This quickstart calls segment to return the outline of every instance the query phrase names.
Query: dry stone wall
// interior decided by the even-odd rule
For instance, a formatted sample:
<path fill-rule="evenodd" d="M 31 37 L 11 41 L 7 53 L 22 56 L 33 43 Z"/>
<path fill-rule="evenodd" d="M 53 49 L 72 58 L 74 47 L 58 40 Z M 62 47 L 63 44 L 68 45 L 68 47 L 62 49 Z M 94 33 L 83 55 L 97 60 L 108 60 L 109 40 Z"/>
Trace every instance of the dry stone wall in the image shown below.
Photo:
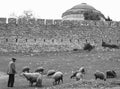
<path fill-rule="evenodd" d="M 100 47 L 102 42 L 102 40 L 111 44 L 115 44 L 120 45 L 120 22 L 110 21 L 111 22 L 95 21 L 79 21 L 71 20 L 73 21 L 65 20 L 60 20 L 42 19 L 31 19 L 27 20 L 11 18 L 0 18 L 0 51 L 3 52 L 35 52 L 54 51 L 67 51 L 75 49 L 81 49 L 83 48 L 85 43 L 88 42 L 91 44 L 97 46 L 95 47 Z"/>

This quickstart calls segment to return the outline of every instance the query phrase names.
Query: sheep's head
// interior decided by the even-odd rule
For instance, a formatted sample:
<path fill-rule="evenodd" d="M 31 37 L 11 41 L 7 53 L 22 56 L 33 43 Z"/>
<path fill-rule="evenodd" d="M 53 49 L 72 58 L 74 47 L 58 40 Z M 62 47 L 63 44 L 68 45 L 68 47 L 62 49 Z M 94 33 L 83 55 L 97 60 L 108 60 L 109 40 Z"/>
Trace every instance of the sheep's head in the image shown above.
<path fill-rule="evenodd" d="M 27 74 L 30 70 L 30 67 L 29 66 L 25 66 L 24 68 L 23 66 L 22 72 L 27 72 Z"/>

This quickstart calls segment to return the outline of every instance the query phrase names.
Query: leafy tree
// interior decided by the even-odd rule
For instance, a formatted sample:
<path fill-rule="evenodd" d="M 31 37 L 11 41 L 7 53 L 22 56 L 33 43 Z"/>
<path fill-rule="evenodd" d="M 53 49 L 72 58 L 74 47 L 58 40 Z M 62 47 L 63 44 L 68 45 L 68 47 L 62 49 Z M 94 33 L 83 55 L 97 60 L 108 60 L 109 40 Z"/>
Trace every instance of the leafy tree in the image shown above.
<path fill-rule="evenodd" d="M 18 19 L 26 19 L 24 20 L 34 19 L 35 18 L 32 11 L 25 11 L 24 10 L 23 15 L 19 16 Z"/>

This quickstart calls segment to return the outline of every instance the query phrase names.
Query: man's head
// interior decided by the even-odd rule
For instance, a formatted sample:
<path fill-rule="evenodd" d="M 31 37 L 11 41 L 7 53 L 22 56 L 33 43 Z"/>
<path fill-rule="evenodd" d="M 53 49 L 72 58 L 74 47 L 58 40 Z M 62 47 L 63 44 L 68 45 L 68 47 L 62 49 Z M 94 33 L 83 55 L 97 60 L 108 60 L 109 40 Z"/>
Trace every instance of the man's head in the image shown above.
<path fill-rule="evenodd" d="M 17 60 L 14 58 L 12 58 L 12 61 L 15 62 Z"/>

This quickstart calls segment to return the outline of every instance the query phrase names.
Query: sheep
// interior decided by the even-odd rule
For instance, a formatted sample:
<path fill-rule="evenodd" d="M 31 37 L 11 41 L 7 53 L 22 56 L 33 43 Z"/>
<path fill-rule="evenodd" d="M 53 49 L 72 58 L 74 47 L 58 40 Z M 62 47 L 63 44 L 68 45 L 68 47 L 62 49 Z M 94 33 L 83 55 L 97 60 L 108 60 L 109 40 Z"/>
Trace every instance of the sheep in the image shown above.
<path fill-rule="evenodd" d="M 106 81 L 105 74 L 103 72 L 97 71 L 95 73 L 94 72 L 95 80 L 100 79 Z"/>
<path fill-rule="evenodd" d="M 119 46 L 114 44 L 109 44 L 103 41 L 102 42 L 102 47 L 105 47 L 103 48 L 107 47 L 111 49 L 114 48 L 115 49 L 119 49 Z"/>
<path fill-rule="evenodd" d="M 63 73 L 59 71 L 55 73 L 55 75 L 54 73 L 52 77 L 54 80 L 53 85 L 59 84 L 61 80 L 62 84 L 63 82 Z"/>
<path fill-rule="evenodd" d="M 50 70 L 47 72 L 47 76 L 53 76 L 51 75 L 55 74 L 56 71 L 54 70 Z"/>
<path fill-rule="evenodd" d="M 76 78 L 76 81 L 78 81 L 83 78 L 83 74 L 81 72 L 75 71 L 77 72 L 74 72 L 70 78 L 73 79 L 71 78 Z"/>
<path fill-rule="evenodd" d="M 107 70 L 106 73 L 106 78 L 116 78 L 117 76 L 116 72 L 113 70 Z"/>
<path fill-rule="evenodd" d="M 86 72 L 84 66 L 82 66 L 78 71 L 82 73 L 83 74 L 87 73 Z"/>
<path fill-rule="evenodd" d="M 20 74 L 23 75 L 29 82 L 30 86 L 34 85 L 32 84 L 35 83 L 36 83 L 36 86 L 42 86 L 42 75 L 39 73 L 25 73 L 27 72 Z"/>
<path fill-rule="evenodd" d="M 38 67 L 35 71 L 35 72 L 42 73 L 44 72 L 44 68 L 42 67 Z"/>
<path fill-rule="evenodd" d="M 86 43 L 84 46 L 83 50 L 86 50 L 90 52 L 91 50 L 95 48 L 96 47 L 90 44 L 91 43 Z"/>
<path fill-rule="evenodd" d="M 60 84 L 61 81 L 63 83 L 63 73 L 59 71 L 56 72 L 54 70 L 53 73 L 52 72 L 50 73 L 50 72 L 47 75 L 50 78 L 54 79 L 54 81 L 53 81 L 53 85 L 57 85 L 57 84 Z M 55 73 L 54 72 L 55 72 Z"/>
<path fill-rule="evenodd" d="M 25 66 L 24 68 L 23 66 L 22 72 L 26 72 L 29 73 L 30 67 L 29 66 Z"/>

